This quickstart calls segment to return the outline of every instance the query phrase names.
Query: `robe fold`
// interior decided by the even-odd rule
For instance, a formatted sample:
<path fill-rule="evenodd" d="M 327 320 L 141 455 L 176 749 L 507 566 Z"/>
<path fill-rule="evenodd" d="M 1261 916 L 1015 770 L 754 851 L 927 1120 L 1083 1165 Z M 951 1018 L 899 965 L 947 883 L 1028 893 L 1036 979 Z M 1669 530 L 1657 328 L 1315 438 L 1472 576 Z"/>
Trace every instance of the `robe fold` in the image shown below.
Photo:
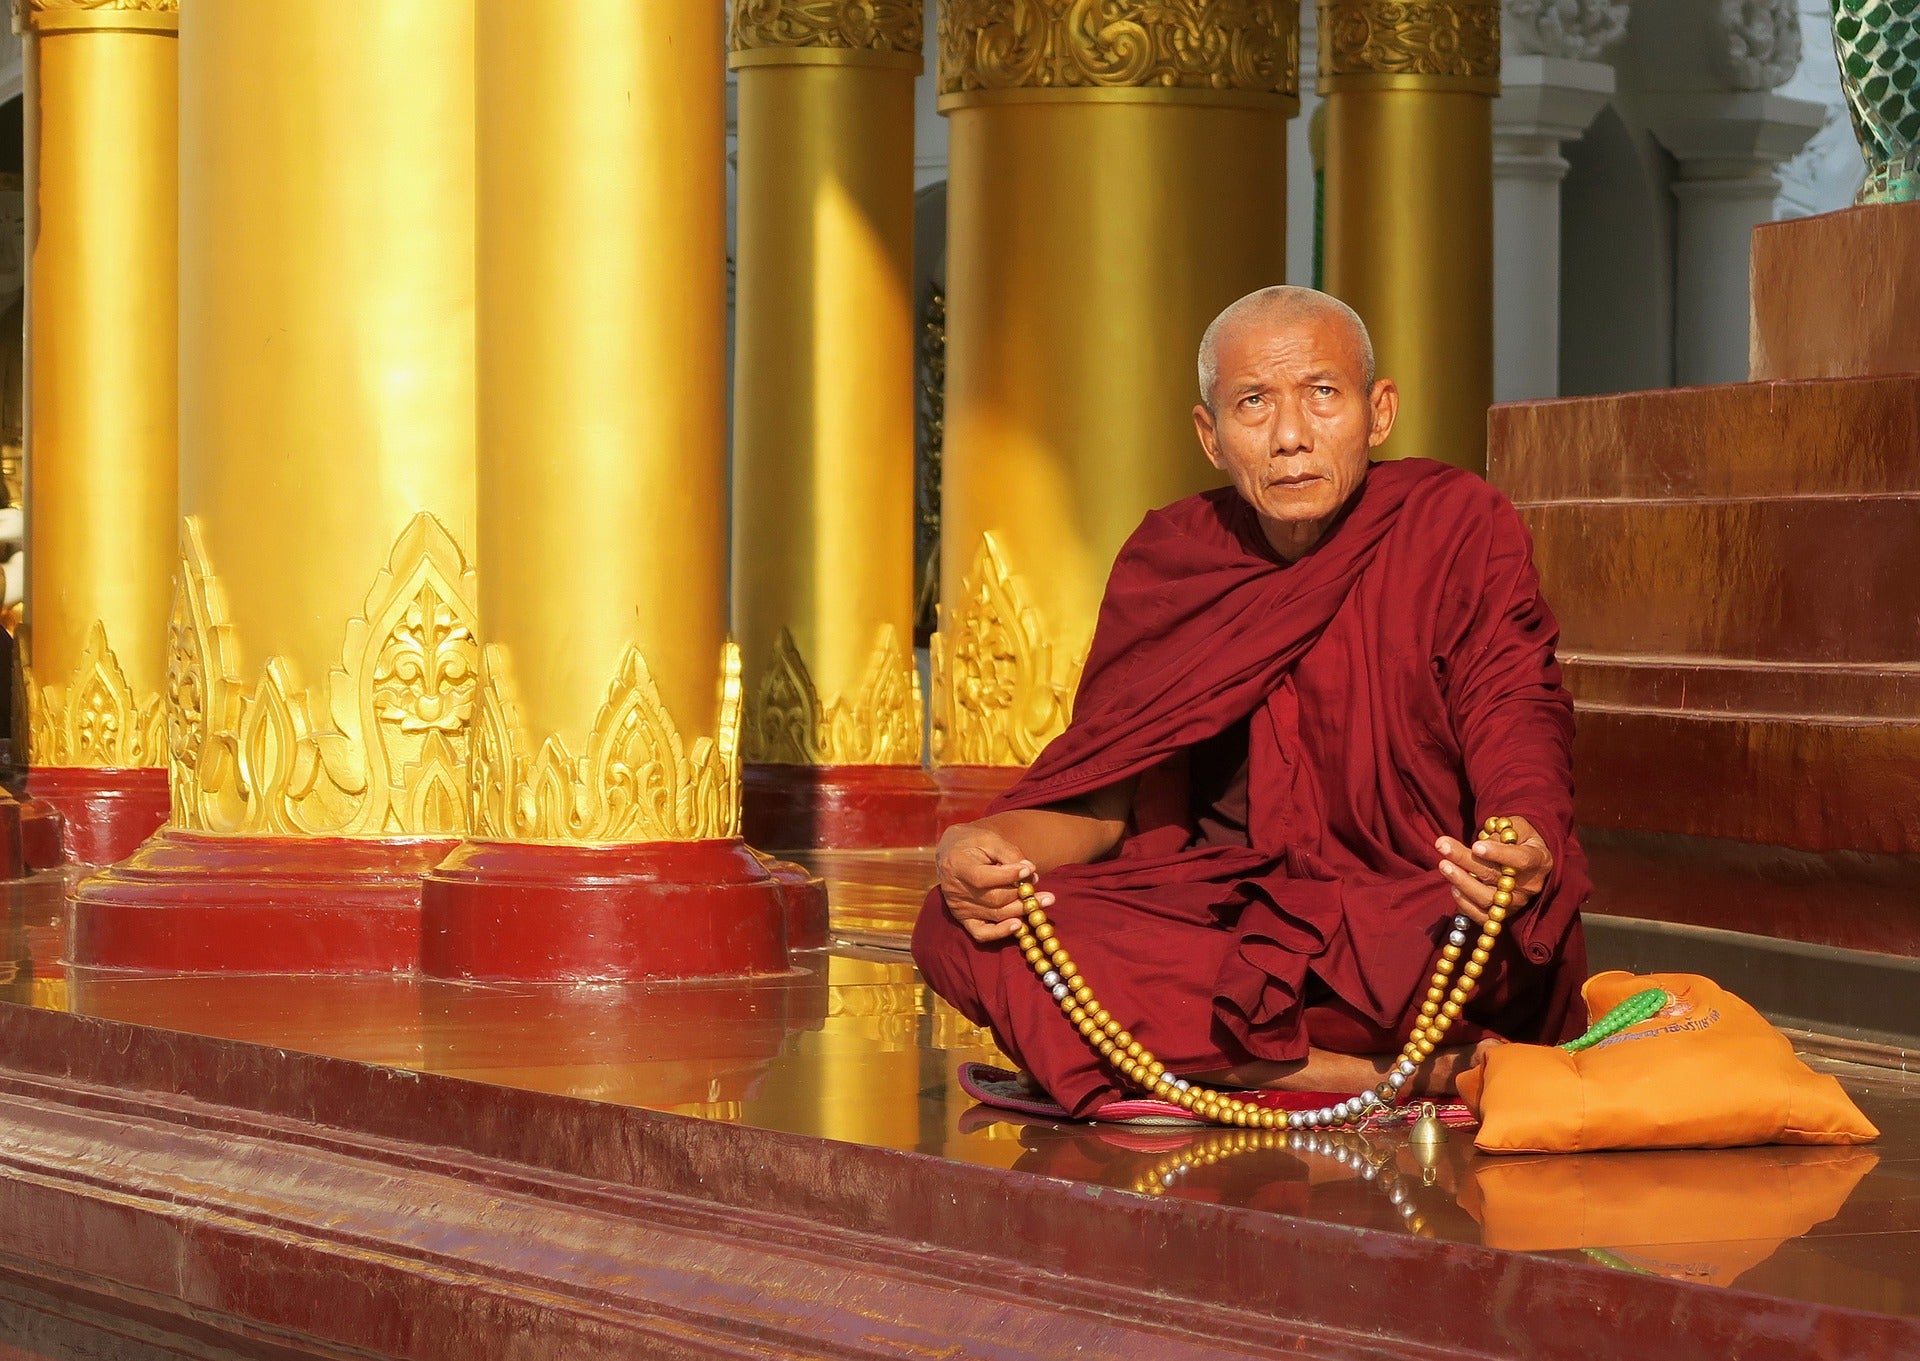
<path fill-rule="evenodd" d="M 1251 508 L 1231 489 L 1199 494 L 1149 515 L 1116 558 L 1070 723 L 994 809 L 1050 806 L 1138 776 L 1128 832 L 1113 857 L 1044 874 L 1058 934 L 1101 1003 L 1176 1073 L 1211 1072 L 1253 1059 L 1297 1061 L 1312 1047 L 1356 1054 L 1394 1050 L 1410 1031 L 1455 908 L 1433 844 L 1444 833 L 1470 842 L 1489 815 L 1524 816 L 1545 838 L 1556 866 L 1542 895 L 1512 917 L 1449 1043 L 1495 1033 L 1510 1039 L 1556 1041 L 1578 1032 L 1586 956 L 1577 913 L 1590 887 L 1572 823 L 1572 708 L 1554 656 L 1558 628 L 1539 592 L 1527 533 L 1511 503 L 1478 477 L 1426 459 L 1376 464 L 1339 522 L 1310 554 L 1290 564 L 1272 551 Z M 979 1025 L 1074 1114 L 1090 1114 L 1124 1089 L 1066 1019 L 1010 941 L 978 944 L 950 917 L 936 888 L 916 923 L 914 956 L 932 987 Z"/>

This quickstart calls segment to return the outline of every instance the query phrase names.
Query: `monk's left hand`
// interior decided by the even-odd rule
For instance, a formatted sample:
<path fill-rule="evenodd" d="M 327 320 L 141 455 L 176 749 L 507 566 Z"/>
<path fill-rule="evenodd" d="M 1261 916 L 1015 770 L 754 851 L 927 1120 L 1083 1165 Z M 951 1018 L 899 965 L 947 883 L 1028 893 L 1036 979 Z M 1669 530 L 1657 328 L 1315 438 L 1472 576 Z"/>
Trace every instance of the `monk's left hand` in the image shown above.
<path fill-rule="evenodd" d="M 1511 845 L 1482 839 L 1469 844 L 1443 836 L 1435 844 L 1442 857 L 1438 868 L 1451 887 L 1457 908 L 1479 925 L 1487 921 L 1486 909 L 1493 904 L 1496 882 L 1504 868 L 1513 871 L 1515 883 L 1509 912 L 1517 912 L 1541 893 L 1554 867 L 1553 857 L 1540 833 L 1525 818 L 1511 817 L 1511 824 L 1519 839 Z"/>

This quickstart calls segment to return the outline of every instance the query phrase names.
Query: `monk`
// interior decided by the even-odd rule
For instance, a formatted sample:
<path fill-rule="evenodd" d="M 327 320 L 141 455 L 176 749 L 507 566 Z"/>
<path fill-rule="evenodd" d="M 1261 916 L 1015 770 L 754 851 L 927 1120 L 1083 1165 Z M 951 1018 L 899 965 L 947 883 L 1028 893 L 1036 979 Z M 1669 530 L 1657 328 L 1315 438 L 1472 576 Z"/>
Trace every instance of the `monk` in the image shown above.
<path fill-rule="evenodd" d="M 1310 289 L 1268 288 L 1232 304 L 1207 330 L 1199 355 L 1201 401 L 1192 414 L 1204 454 L 1232 483 L 1149 514 L 1121 550 L 1111 574 L 1069 727 L 981 820 L 949 828 L 937 847 L 937 884 L 917 920 L 912 953 L 933 989 L 993 1036 L 1036 1085 L 1081 1118 L 1132 1092 L 1077 1032 L 1012 943 L 1027 880 L 1097 999 L 1176 1075 L 1213 1085 L 1354 1093 L 1381 1083 L 1413 1025 L 1456 912 L 1482 923 L 1504 866 L 1518 881 L 1505 931 L 1449 1041 L 1407 1083 L 1409 1094 L 1447 1094 L 1478 1043 L 1560 1040 L 1578 1032 L 1586 950 L 1577 913 L 1590 888 L 1573 828 L 1572 709 L 1554 654 L 1558 628 L 1539 590 L 1528 536 L 1513 505 L 1479 477 L 1434 461 L 1373 462 L 1399 411 L 1396 385 L 1377 375 L 1366 326 L 1344 303 Z M 1477 830 L 1493 815 L 1511 818 L 1517 844 L 1477 841 Z"/>

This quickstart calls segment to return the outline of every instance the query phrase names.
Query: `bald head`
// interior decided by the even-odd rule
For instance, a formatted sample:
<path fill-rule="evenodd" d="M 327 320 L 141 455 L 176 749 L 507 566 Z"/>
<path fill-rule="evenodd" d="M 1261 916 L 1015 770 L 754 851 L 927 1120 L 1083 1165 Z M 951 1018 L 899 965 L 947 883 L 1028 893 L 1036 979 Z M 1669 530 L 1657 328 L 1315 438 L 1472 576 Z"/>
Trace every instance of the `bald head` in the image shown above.
<path fill-rule="evenodd" d="M 1298 321 L 1333 321 L 1351 334 L 1362 367 L 1365 386 L 1370 389 L 1377 377 L 1375 356 L 1370 334 L 1360 316 L 1349 305 L 1330 295 L 1307 287 L 1281 285 L 1264 288 L 1241 298 L 1222 311 L 1205 331 L 1198 353 L 1198 372 L 1201 400 L 1210 412 L 1214 409 L 1214 391 L 1219 375 L 1219 351 L 1226 336 L 1242 329 L 1255 327 L 1277 329 Z"/>

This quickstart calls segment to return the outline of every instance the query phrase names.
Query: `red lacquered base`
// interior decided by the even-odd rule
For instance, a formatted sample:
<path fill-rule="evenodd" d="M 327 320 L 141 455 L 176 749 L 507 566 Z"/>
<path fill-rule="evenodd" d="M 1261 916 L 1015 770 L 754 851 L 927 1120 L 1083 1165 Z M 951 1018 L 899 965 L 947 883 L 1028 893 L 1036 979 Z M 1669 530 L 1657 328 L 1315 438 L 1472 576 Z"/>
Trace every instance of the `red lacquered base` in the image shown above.
<path fill-rule="evenodd" d="M 1025 771 L 1021 767 L 948 766 L 936 768 L 931 775 L 940 789 L 937 833 L 956 823 L 973 821 L 982 816 L 991 802 L 1015 783 Z"/>
<path fill-rule="evenodd" d="M 829 897 L 825 880 L 803 866 L 756 851 L 756 856 L 775 881 L 780 895 L 785 923 L 787 947 L 790 952 L 823 949 L 830 943 L 829 920 Z"/>
<path fill-rule="evenodd" d="M 920 766 L 844 766 L 748 765 L 743 774 L 743 835 L 753 845 L 785 852 L 817 849 L 862 850 L 927 846 L 938 838 L 940 790 L 930 775 Z"/>
<path fill-rule="evenodd" d="M 412 970 L 419 955 L 421 877 L 456 844 L 445 840 L 381 840 L 216 836 L 169 830 L 158 832 L 128 859 L 84 881 L 75 892 L 71 962 L 77 966 L 171 972 L 380 973 Z"/>
<path fill-rule="evenodd" d="M 778 973 L 788 968 L 786 906 L 781 886 L 744 842 L 736 839 L 591 847 L 492 842 L 464 842 L 427 876 L 423 897 L 421 961 L 422 972 L 438 978 L 498 981 L 600 982 Z"/>
<path fill-rule="evenodd" d="M 91 768 L 35 767 L 30 770 L 28 788 L 33 801 L 58 814 L 58 834 L 65 862 L 88 866 L 114 864 L 129 857 L 166 822 L 170 814 L 168 772 L 165 768 Z"/>
<path fill-rule="evenodd" d="M 58 812 L 39 799 L 26 797 L 17 802 L 22 854 L 26 868 L 31 871 L 57 868 L 67 863 L 64 835 L 63 820 Z"/>
<path fill-rule="evenodd" d="M 22 806 L 4 791 L 0 791 L 0 880 L 18 880 L 27 873 L 22 847 Z"/>

